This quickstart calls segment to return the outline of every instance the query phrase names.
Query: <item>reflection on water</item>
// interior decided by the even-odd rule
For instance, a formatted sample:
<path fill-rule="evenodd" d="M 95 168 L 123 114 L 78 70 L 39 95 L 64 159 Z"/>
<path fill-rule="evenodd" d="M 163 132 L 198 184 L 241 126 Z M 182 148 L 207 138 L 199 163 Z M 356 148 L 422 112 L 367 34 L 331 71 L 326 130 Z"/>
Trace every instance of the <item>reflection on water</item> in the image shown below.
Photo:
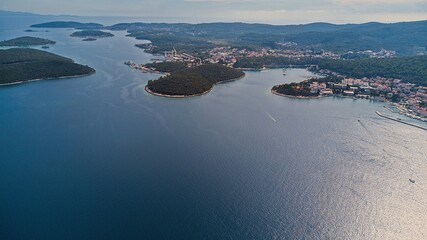
<path fill-rule="evenodd" d="M 70 57 L 97 70 L 96 75 L 75 79 L 41 81 L 12 87 L 0 88 L 0 213 L 0 238 L 5 239 L 159 239 L 164 238 L 201 239 L 423 239 L 427 237 L 427 132 L 378 117 L 374 111 L 383 111 L 383 104 L 366 101 L 332 97 L 315 100 L 288 99 L 270 94 L 270 87 L 284 82 L 301 81 L 312 74 L 303 69 L 290 69 L 284 77 L 281 69 L 247 73 L 246 77 L 238 81 L 217 85 L 212 92 L 204 96 L 186 99 L 170 99 L 153 96 L 143 91 L 146 82 L 159 76 L 130 70 L 123 61 L 146 62 L 152 57 L 133 47 L 137 40 L 125 37 L 126 32 L 114 32 L 115 37 L 87 43 L 68 36 L 73 31 L 57 29 L 44 33 L 25 33 L 58 41 L 49 51 Z M 0 32 L 2 39 L 21 35 L 21 29 Z"/>

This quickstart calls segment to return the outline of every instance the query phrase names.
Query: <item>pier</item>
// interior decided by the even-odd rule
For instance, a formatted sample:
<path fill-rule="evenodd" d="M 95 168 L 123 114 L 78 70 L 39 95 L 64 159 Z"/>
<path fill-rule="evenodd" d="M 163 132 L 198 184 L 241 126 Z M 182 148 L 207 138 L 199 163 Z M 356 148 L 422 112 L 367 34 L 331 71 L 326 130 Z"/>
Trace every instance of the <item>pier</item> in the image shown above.
<path fill-rule="evenodd" d="M 377 111 L 375 111 L 378 116 L 394 121 L 404 124 L 414 127 L 425 130 L 427 131 L 427 128 L 425 127 L 419 126 L 411 123 L 405 122 L 401 120 L 386 116 L 381 113 Z"/>

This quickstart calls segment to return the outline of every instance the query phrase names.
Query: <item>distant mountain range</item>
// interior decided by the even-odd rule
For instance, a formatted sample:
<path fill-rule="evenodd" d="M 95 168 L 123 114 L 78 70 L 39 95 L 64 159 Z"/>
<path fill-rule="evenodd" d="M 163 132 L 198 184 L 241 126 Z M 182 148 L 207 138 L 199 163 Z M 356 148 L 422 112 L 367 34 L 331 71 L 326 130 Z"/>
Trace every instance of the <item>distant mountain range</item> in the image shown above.
<path fill-rule="evenodd" d="M 334 51 L 348 51 L 373 50 L 377 51 L 383 49 L 395 50 L 400 55 L 413 55 L 426 52 L 427 42 L 427 21 L 417 21 L 415 22 L 404 22 L 388 24 L 374 22 L 361 24 L 345 24 L 341 25 L 325 23 L 315 23 L 299 25 L 278 25 L 258 24 L 236 23 L 213 23 L 191 24 L 144 23 L 124 23 L 113 25 L 107 28 L 114 30 L 128 30 L 133 36 L 138 37 L 138 32 L 157 31 L 169 31 L 171 34 L 179 36 L 187 34 L 193 37 L 198 36 L 199 39 L 208 38 L 206 39 L 224 40 L 232 44 L 240 45 L 255 46 L 274 47 L 277 42 L 293 42 L 301 46 Z"/>
<path fill-rule="evenodd" d="M 33 27 L 54 28 L 62 27 L 67 28 L 92 29 L 127 30 L 133 38 L 152 40 L 161 50 L 174 45 L 178 49 L 186 50 L 186 46 L 191 48 L 225 45 L 251 48 L 268 47 L 275 48 L 279 42 L 289 42 L 296 43 L 298 48 L 311 48 L 315 50 L 329 50 L 337 52 L 358 51 L 370 50 L 377 51 L 382 49 L 393 50 L 399 55 L 408 55 L 427 54 L 427 21 L 389 23 L 382 23 L 374 22 L 359 24 L 343 24 L 317 23 L 294 25 L 280 25 L 237 23 L 203 23 L 199 24 L 177 23 L 121 23 L 109 26 L 104 26 L 100 24 L 58 21 L 32 25 Z M 38 16 L 34 14 L 0 11 L 0 15 L 10 17 L 27 15 Z M 55 19 L 62 19 L 67 20 L 70 16 L 55 16 Z"/>

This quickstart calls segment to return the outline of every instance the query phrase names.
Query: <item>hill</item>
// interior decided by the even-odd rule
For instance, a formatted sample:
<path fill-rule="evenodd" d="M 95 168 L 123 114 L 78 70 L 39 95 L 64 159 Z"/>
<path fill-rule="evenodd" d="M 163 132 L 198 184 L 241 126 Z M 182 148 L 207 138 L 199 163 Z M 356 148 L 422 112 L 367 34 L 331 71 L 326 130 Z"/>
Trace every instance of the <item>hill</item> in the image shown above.
<path fill-rule="evenodd" d="M 349 76 L 357 78 L 369 77 L 374 77 L 378 76 L 388 78 L 392 78 L 401 79 L 406 82 L 427 86 L 427 56 L 413 56 L 411 57 L 390 58 L 382 59 L 373 59 L 371 58 L 367 59 L 345 60 L 324 60 L 318 62 L 318 66 L 323 69 L 327 69 Z"/>
<path fill-rule="evenodd" d="M 56 42 L 46 39 L 34 37 L 24 36 L 25 37 L 20 37 L 8 40 L 2 41 L 0 42 L 0 46 L 33 46 L 51 44 L 55 44 Z"/>
<path fill-rule="evenodd" d="M 350 51 L 359 51 L 370 50 L 377 51 L 383 48 L 396 51 L 400 55 L 415 55 L 421 53 L 426 53 L 427 31 L 427 21 L 402 22 L 394 23 L 381 23 L 373 22 L 361 24 L 345 24 L 315 23 L 296 25 L 279 25 L 238 23 L 201 23 L 197 24 L 179 23 L 121 23 L 106 27 L 95 23 L 87 23 L 56 21 L 33 25 L 31 27 L 94 29 L 127 30 L 132 38 L 150 40 L 154 46 L 150 53 L 161 53 L 174 47 L 179 51 L 183 51 L 194 54 L 201 52 L 205 49 L 220 46 L 227 46 L 250 49 L 269 48 L 277 49 L 283 47 L 277 43 L 289 42 L 296 43 L 296 49 L 328 50 L 343 53 Z"/>
<path fill-rule="evenodd" d="M 383 48 L 396 51 L 400 55 L 415 55 L 421 53 L 426 53 L 427 31 L 427 21 L 416 21 L 414 22 L 403 22 L 388 24 L 375 22 L 360 24 L 340 24 L 316 23 L 297 25 L 279 25 L 236 23 L 206 23 L 196 24 L 176 23 L 172 24 L 162 23 L 122 23 L 106 27 L 112 30 L 128 30 L 130 36 L 139 39 L 150 40 L 154 46 L 152 53 L 159 53 L 166 50 L 171 50 L 173 45 L 177 50 L 195 53 L 201 49 L 219 46 L 230 46 L 240 48 L 254 49 L 266 47 L 271 48 L 281 48 L 279 42 L 292 42 L 297 44 L 296 48 L 301 49 L 326 50 L 341 52 L 370 50 L 378 51 Z"/>
<path fill-rule="evenodd" d="M 401 79 L 406 82 L 427 86 L 427 55 L 422 56 L 397 57 L 393 58 L 369 58 L 349 60 L 319 59 L 303 58 L 297 59 L 293 59 L 286 57 L 248 57 L 239 59 L 233 66 L 237 68 L 250 68 L 259 69 L 263 67 L 276 68 L 289 67 L 290 65 L 297 66 L 317 65 L 321 69 L 326 69 L 351 77 L 359 78 L 368 77 L 368 78 L 380 76 L 380 77 Z"/>
<path fill-rule="evenodd" d="M 46 79 L 81 76 L 91 74 L 96 71 L 88 66 L 84 66 L 76 63 L 72 60 L 61 56 L 40 50 L 24 48 L 12 48 L 14 49 L 0 50 L 0 84 L 5 84 L 18 83 L 38 79 Z"/>

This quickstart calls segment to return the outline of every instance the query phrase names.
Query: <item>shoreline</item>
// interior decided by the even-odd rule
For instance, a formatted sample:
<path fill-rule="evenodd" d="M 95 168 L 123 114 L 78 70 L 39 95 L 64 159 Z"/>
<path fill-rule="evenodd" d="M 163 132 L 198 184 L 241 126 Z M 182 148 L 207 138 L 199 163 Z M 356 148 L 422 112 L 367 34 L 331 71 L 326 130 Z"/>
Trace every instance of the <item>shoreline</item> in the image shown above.
<path fill-rule="evenodd" d="M 150 89 L 149 90 L 148 85 L 146 85 L 144 89 L 145 89 L 145 91 L 155 96 L 161 97 L 172 98 L 189 98 L 193 97 L 200 96 L 204 95 L 212 91 L 213 87 L 213 86 L 208 90 L 204 92 L 198 94 L 188 95 L 173 95 L 165 94 L 154 92 Z"/>
<path fill-rule="evenodd" d="M 285 97 L 297 99 L 319 99 L 323 97 L 324 96 L 318 95 L 320 96 L 313 96 L 309 97 L 303 96 L 298 96 L 283 94 L 276 91 L 272 89 L 271 88 L 271 93 L 275 95 Z"/>
<path fill-rule="evenodd" d="M 28 83 L 45 80 L 63 79 L 73 78 L 77 78 L 82 77 L 89 76 L 96 73 L 96 70 L 94 70 L 91 72 L 86 74 L 67 76 L 57 77 L 43 78 L 33 79 L 21 81 L 14 82 L 8 83 L 4 83 L 0 84 L 0 87 L 4 87 L 11 86 Z"/>
<path fill-rule="evenodd" d="M 244 74 L 240 77 L 223 81 L 213 84 L 211 88 L 208 90 L 204 92 L 196 94 L 188 95 L 175 95 L 165 94 L 154 92 L 150 89 L 148 88 L 148 84 L 144 87 L 145 91 L 155 96 L 161 97 L 172 98 L 188 98 L 200 96 L 204 95 L 212 91 L 215 85 L 221 84 L 238 80 L 244 78 L 246 74 Z"/>

